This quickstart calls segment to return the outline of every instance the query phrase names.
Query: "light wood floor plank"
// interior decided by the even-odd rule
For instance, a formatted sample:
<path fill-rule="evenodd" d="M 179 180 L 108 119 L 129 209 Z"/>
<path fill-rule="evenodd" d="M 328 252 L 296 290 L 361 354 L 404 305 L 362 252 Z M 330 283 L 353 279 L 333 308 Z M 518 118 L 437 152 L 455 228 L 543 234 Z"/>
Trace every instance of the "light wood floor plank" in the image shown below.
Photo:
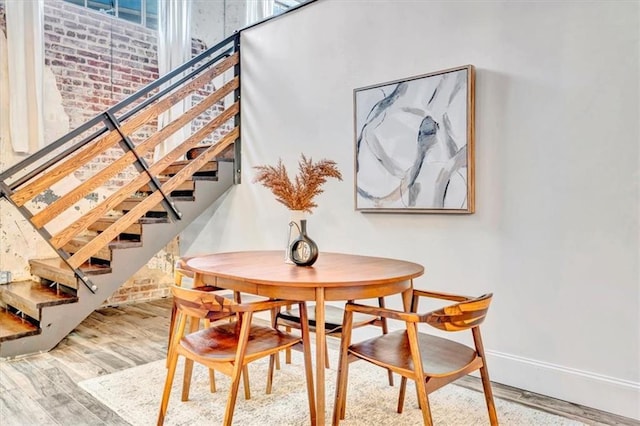
<path fill-rule="evenodd" d="M 48 425 L 56 425 L 57 423 L 38 403 L 31 399 L 25 398 L 18 393 L 1 392 L 0 395 L 0 404 L 1 422 L 2 426 Z"/>
<path fill-rule="evenodd" d="M 113 413 L 110 409 L 99 402 L 88 393 L 82 389 L 77 387 L 76 382 L 67 374 L 67 370 L 65 366 L 57 360 L 39 360 L 34 361 L 30 360 L 30 363 L 55 384 L 60 389 L 66 393 L 68 397 L 74 400 L 83 407 L 89 410 L 99 421 L 98 423 L 103 422 L 110 424 L 122 425 L 127 424 L 118 416 Z M 82 418 L 78 420 L 81 423 L 86 420 Z"/>

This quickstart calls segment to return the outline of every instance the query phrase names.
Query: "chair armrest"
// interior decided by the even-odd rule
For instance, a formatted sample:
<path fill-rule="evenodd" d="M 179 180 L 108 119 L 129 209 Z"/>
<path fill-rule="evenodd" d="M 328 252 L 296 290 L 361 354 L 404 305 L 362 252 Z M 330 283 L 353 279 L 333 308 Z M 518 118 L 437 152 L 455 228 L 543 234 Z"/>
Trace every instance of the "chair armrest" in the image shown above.
<path fill-rule="evenodd" d="M 174 273 L 191 278 L 195 277 L 193 271 L 188 270 L 177 267 L 174 268 Z"/>
<path fill-rule="evenodd" d="M 427 318 L 423 315 L 420 315 L 416 313 L 400 311 L 391 309 L 364 305 L 353 303 L 348 303 L 344 306 L 346 311 L 358 312 L 376 316 L 408 322 L 423 322 Z"/>
<path fill-rule="evenodd" d="M 470 297 L 440 292 L 431 291 L 414 289 L 413 291 L 413 295 L 416 296 L 424 297 L 441 299 L 459 302 L 467 301 L 474 298 Z"/>

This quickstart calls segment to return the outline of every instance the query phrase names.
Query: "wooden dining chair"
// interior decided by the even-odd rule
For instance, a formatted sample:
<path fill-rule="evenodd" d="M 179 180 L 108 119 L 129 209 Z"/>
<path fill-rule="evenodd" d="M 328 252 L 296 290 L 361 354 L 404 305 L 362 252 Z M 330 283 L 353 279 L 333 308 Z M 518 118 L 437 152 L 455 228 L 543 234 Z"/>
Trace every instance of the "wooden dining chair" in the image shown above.
<path fill-rule="evenodd" d="M 192 282 L 190 287 L 194 287 L 193 281 L 194 273 L 184 268 L 184 261 L 180 259 L 176 261 L 174 268 L 174 286 L 183 287 L 185 278 L 189 278 Z M 173 303 L 170 319 L 167 352 L 171 346 L 171 340 L 174 334 L 174 330 L 177 323 L 177 308 L 175 303 Z M 203 287 L 210 291 L 218 291 L 223 289 L 215 287 Z M 220 313 L 220 319 L 224 317 L 229 317 L 230 313 Z M 205 326 L 210 326 L 210 320 L 205 320 Z M 167 355 L 167 363 L 169 357 Z M 198 323 L 201 323 L 198 318 Z"/>
<path fill-rule="evenodd" d="M 341 337 L 342 329 L 342 322 L 344 315 L 344 309 L 331 305 L 325 305 L 325 332 L 327 336 Z M 275 327 L 279 327 L 284 326 L 288 332 L 288 329 L 301 329 L 301 319 L 300 310 L 295 307 L 288 307 L 284 310 L 275 313 Z M 386 318 L 375 315 L 355 313 L 353 317 L 353 323 L 352 328 L 357 328 L 367 326 L 377 326 L 381 328 L 382 334 L 388 334 L 388 328 Z M 309 323 L 309 328 L 311 332 L 315 332 L 317 325 L 315 318 L 315 305 L 307 305 L 307 315 Z M 325 341 L 325 367 L 330 368 L 327 346 Z M 285 363 L 291 363 L 291 355 L 289 349 L 285 353 Z M 385 305 L 384 297 L 378 297 L 378 306 L 384 309 Z M 393 387 L 393 373 L 389 369 L 388 374 L 389 385 Z M 273 375 L 273 367 L 270 366 L 269 373 L 270 381 Z"/>
<path fill-rule="evenodd" d="M 203 284 L 194 282 L 194 273 L 186 268 L 186 261 L 189 259 L 181 258 L 174 263 L 174 284 L 179 287 L 185 286 L 184 282 L 186 277 L 191 280 L 189 287 L 199 286 L 203 289 L 221 294 L 225 297 L 234 299 L 237 303 L 241 303 L 247 296 L 237 291 L 230 292 L 232 291 L 219 287 L 209 286 L 203 286 Z M 168 349 L 170 346 L 174 328 L 177 321 L 176 314 L 177 310 L 175 302 L 172 307 L 169 329 L 169 338 Z M 229 312 L 224 312 L 217 315 L 217 320 L 226 318 L 232 316 Z M 248 298 L 253 301 L 258 300 L 265 300 L 265 298 L 261 298 L 249 295 Z M 209 326 L 210 320 L 204 320 L 204 326 Z"/>
<path fill-rule="evenodd" d="M 402 377 L 397 409 L 400 414 L 403 409 L 407 378 L 415 381 L 418 401 L 425 425 L 433 425 L 428 398 L 429 393 L 474 371 L 479 369 L 491 425 L 497 425 L 498 421 L 479 326 L 483 322 L 492 299 L 492 293 L 475 298 L 413 289 L 411 312 L 407 312 L 349 303 L 345 306 L 345 311 L 333 416 L 333 424 L 337 425 L 345 417 L 349 358 L 364 360 L 397 373 Z M 353 317 L 357 312 L 406 322 L 406 329 L 393 332 L 357 343 L 351 343 Z M 442 337 L 419 332 L 418 327 L 422 322 L 443 331 L 451 332 L 471 330 L 474 348 Z M 417 313 L 419 298 L 435 298 L 457 302 L 443 308 L 422 314 Z"/>
<path fill-rule="evenodd" d="M 232 292 L 232 293 L 225 289 L 217 287 L 209 286 L 204 287 L 202 284 L 196 284 L 194 281 L 194 273 L 186 268 L 185 265 L 186 260 L 181 258 L 176 261 L 174 265 L 174 285 L 181 287 L 185 286 L 185 277 L 191 281 L 188 285 L 188 287 L 200 286 L 208 291 L 214 291 L 224 295 L 224 297 L 233 297 L 236 302 L 241 303 L 241 297 L 239 292 Z M 177 322 L 177 308 L 175 303 L 173 303 L 170 318 L 167 352 L 171 346 L 171 340 L 174 333 L 174 329 Z M 232 316 L 227 312 L 218 314 L 217 319 L 222 319 Z M 206 327 L 210 326 L 210 319 L 205 320 L 203 325 Z M 199 324 L 201 320 L 194 320 Z M 169 358 L 167 355 L 167 363 Z"/>
<path fill-rule="evenodd" d="M 185 278 L 191 279 L 190 287 L 200 285 L 200 291 L 214 292 L 227 298 L 233 298 L 237 303 L 241 303 L 241 296 L 239 292 L 231 292 L 222 288 L 211 286 L 201 286 L 203 285 L 194 283 L 194 273 L 184 268 L 184 259 L 179 259 L 174 266 L 174 284 L 179 287 L 183 287 Z M 184 328 L 190 332 L 198 330 L 201 326 L 206 328 L 210 326 L 211 322 L 226 319 L 231 319 L 234 314 L 227 312 L 220 312 L 204 320 L 194 317 L 188 318 L 189 324 Z M 178 315 L 177 306 L 174 299 L 172 307 L 169 330 L 166 365 L 168 368 L 170 358 L 168 354 L 171 347 L 172 341 L 175 337 L 175 328 L 179 319 Z M 243 381 L 244 396 L 247 401 L 251 396 L 249 381 L 249 373 L 247 368 L 245 368 L 242 375 Z M 216 387 L 215 370 L 209 369 L 210 388 L 211 392 L 216 392 Z M 185 374 L 187 374 L 186 369 L 191 366 L 185 363 Z"/>
<path fill-rule="evenodd" d="M 162 425 L 166 416 L 171 389 L 179 355 L 185 357 L 185 375 L 183 380 L 182 401 L 188 400 L 193 361 L 197 362 L 212 370 L 218 371 L 231 377 L 231 384 L 223 421 L 224 426 L 231 424 L 242 372 L 249 363 L 299 344 L 303 347 L 306 380 L 311 424 L 315 424 L 316 417 L 309 334 L 308 327 L 302 327 L 300 336 L 286 333 L 269 326 L 264 326 L 252 322 L 254 313 L 272 310 L 291 303 L 291 301 L 265 300 L 247 303 L 239 303 L 201 287 L 189 289 L 173 285 L 172 293 L 177 310 L 177 322 L 168 355 L 169 363 L 157 424 Z M 187 318 L 217 320 L 220 314 L 230 314 L 234 316 L 231 322 L 223 321 L 206 328 L 185 334 Z M 306 312 L 305 302 L 298 302 L 302 312 Z"/>

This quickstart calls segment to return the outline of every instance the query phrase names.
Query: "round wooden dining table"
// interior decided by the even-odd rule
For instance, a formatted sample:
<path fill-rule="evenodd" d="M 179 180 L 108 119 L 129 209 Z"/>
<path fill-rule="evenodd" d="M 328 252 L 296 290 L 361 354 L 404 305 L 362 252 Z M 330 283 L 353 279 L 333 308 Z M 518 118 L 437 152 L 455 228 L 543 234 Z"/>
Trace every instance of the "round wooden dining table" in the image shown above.
<path fill-rule="evenodd" d="M 317 260 L 312 266 L 302 267 L 284 262 L 284 251 L 240 251 L 199 255 L 183 259 L 186 268 L 194 273 L 195 282 L 266 297 L 289 300 L 315 301 L 316 322 L 322 325 L 325 321 L 325 302 L 375 298 L 401 293 L 406 308 L 411 296 L 414 278 L 421 276 L 424 272 L 423 266 L 416 263 L 396 259 L 349 254 L 321 252 Z M 324 327 L 316 327 L 316 384 L 317 424 L 325 425 L 325 345 L 326 335 Z"/>

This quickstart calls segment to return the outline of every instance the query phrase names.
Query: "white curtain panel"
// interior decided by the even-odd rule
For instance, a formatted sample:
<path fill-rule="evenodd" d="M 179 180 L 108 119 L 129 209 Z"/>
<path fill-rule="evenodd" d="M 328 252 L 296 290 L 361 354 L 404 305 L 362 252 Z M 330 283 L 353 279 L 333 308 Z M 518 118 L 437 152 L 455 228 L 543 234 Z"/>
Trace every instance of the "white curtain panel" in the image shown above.
<path fill-rule="evenodd" d="M 44 73 L 44 51 L 43 0 L 7 0 L 5 4 L 7 39 L 8 84 L 9 112 L 9 131 L 12 148 L 15 152 L 27 154 L 33 153 L 44 146 L 44 103 L 43 99 Z"/>
<path fill-rule="evenodd" d="M 269 17 L 273 14 L 274 0 L 247 0 L 246 15 L 246 25 L 250 25 L 263 19 Z"/>
<path fill-rule="evenodd" d="M 159 0 L 158 63 L 159 75 L 163 76 L 191 59 L 191 31 L 190 27 L 191 13 L 191 1 L 177 0 Z M 161 158 L 183 142 L 190 133 L 190 124 L 188 124 L 156 148 L 155 153 L 156 160 Z M 191 100 L 189 96 L 158 117 L 158 128 L 161 129 L 179 117 L 190 108 Z"/>

